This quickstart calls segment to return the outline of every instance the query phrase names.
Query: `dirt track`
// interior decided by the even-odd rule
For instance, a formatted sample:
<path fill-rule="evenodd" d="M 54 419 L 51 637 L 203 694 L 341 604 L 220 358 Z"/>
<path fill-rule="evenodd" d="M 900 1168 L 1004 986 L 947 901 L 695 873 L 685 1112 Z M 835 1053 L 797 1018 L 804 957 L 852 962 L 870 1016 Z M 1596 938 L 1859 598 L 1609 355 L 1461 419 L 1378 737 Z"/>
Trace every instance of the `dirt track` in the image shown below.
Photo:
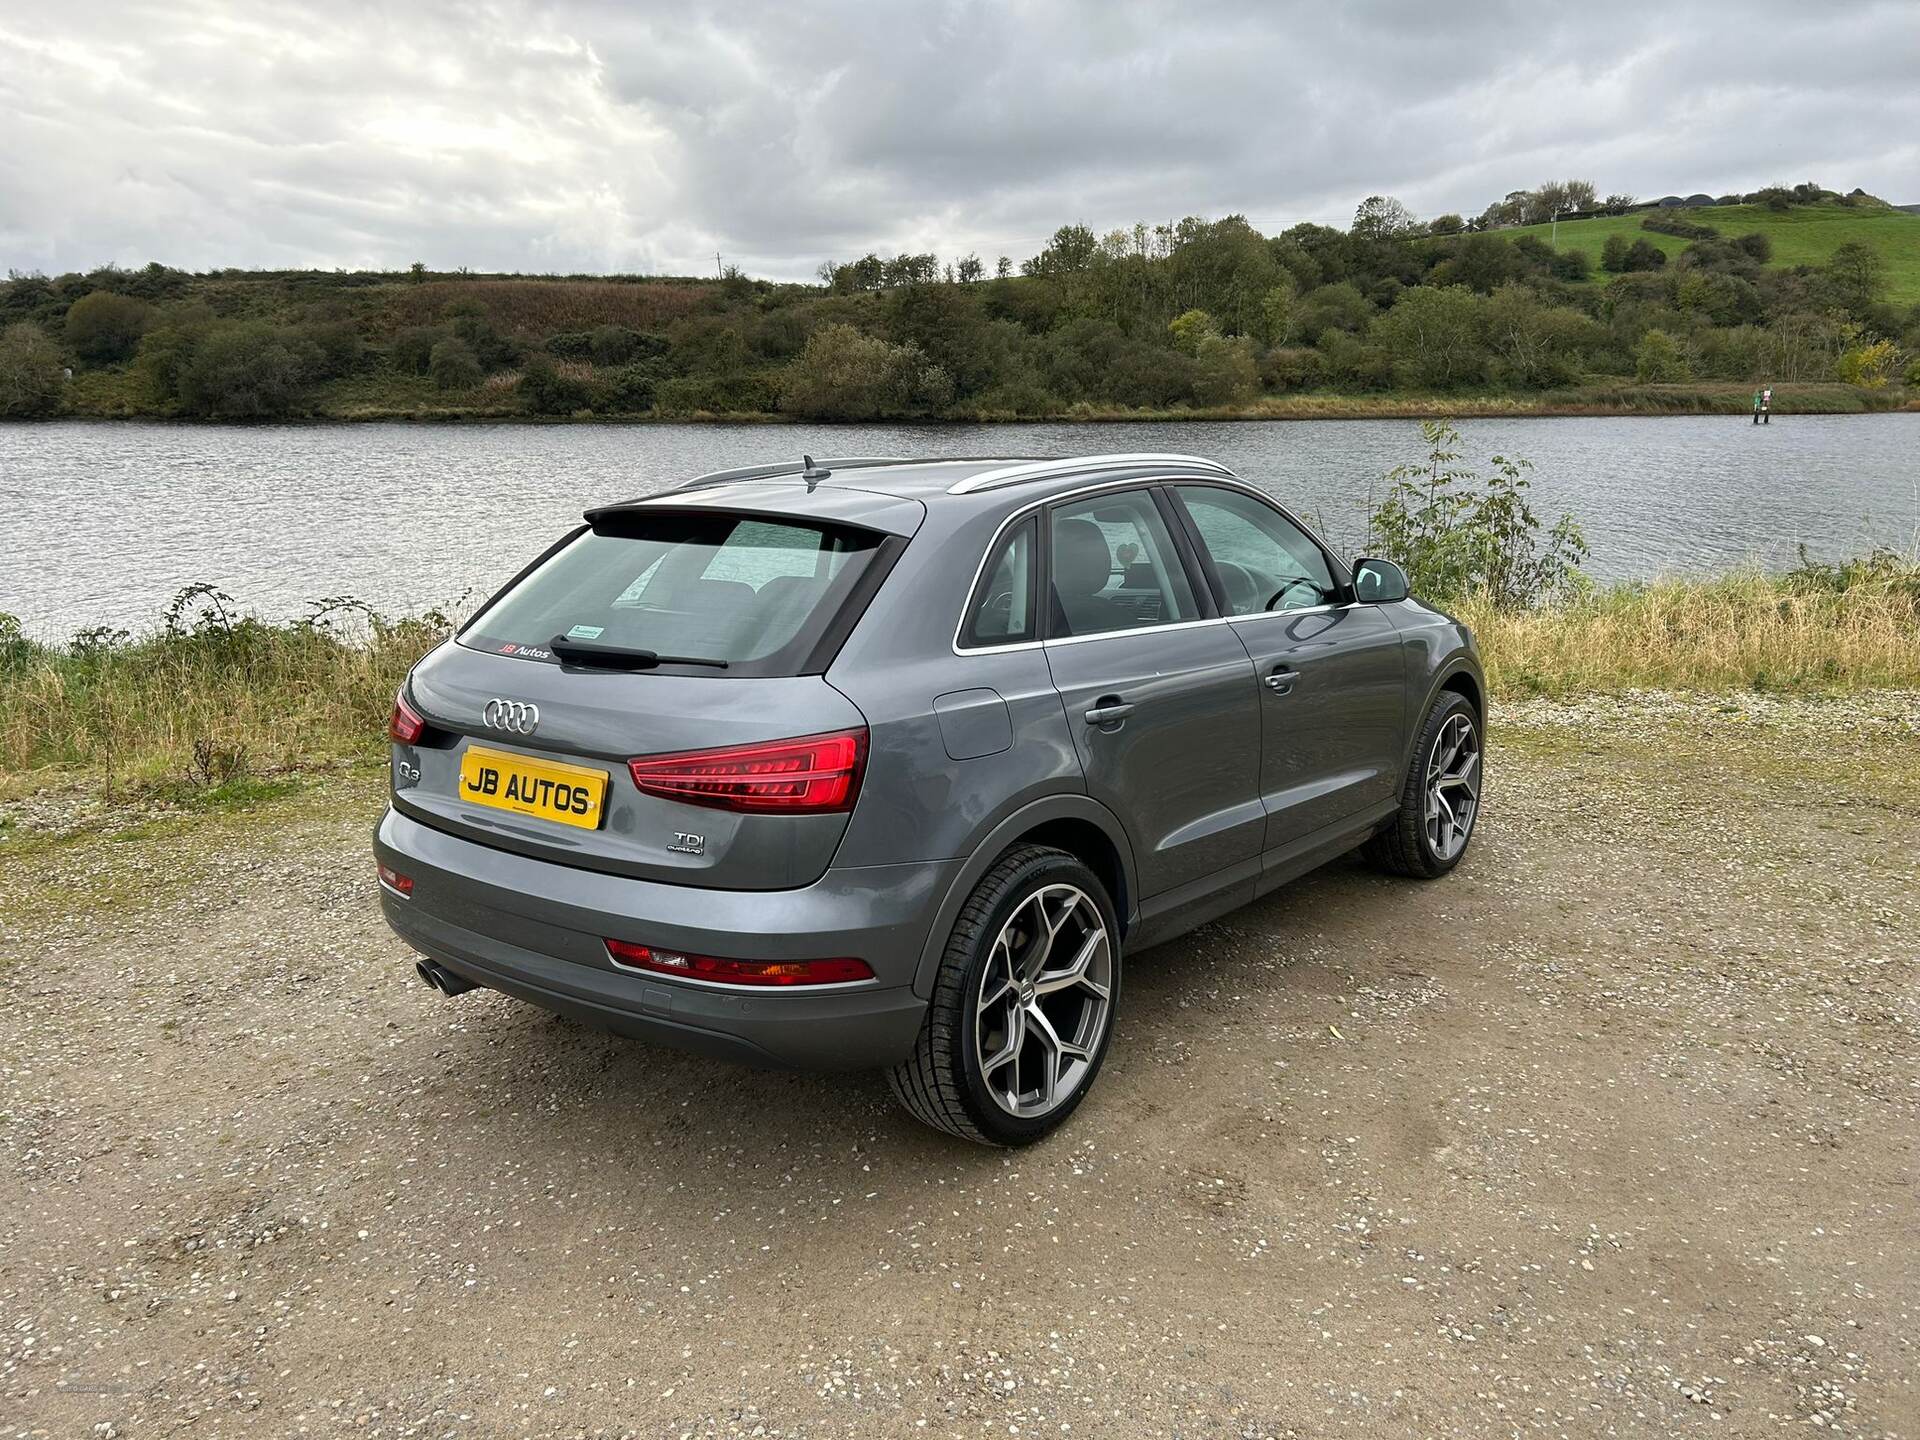
<path fill-rule="evenodd" d="M 1920 1436 L 1920 738 L 1912 695 L 1828 707 L 1691 705 L 1668 724 L 1624 706 L 1528 707 L 1495 732 L 1490 810 L 1463 871 L 1422 887 L 1343 864 L 1131 964 L 1116 1054 L 1077 1120 L 1049 1144 L 1013 1155 L 952 1144 L 896 1114 L 880 1081 L 753 1073 L 603 1037 L 492 995 L 434 998 L 376 916 L 365 837 L 378 792 L 356 778 L 251 815 L 0 859 L 0 1435 L 892 1436 L 1759 1435 L 1814 1423 L 1827 1433 Z"/>

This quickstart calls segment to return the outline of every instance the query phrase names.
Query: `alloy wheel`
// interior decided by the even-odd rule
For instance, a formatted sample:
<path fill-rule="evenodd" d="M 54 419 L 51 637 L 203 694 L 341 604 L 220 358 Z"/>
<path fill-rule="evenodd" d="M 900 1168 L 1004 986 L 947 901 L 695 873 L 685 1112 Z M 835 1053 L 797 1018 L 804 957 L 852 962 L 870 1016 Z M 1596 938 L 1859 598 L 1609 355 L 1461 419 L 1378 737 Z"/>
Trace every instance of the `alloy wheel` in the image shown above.
<path fill-rule="evenodd" d="M 1000 1108 L 1021 1118 L 1043 1118 L 1073 1096 L 1096 1059 L 1110 1016 L 1113 973 L 1113 944 L 1099 906 L 1077 886 L 1063 883 L 1045 886 L 1026 898 L 1009 916 L 992 945 L 977 994 L 974 1033 L 975 1052 L 984 1086 Z"/>
<path fill-rule="evenodd" d="M 1481 780 L 1481 754 L 1476 727 L 1468 714 L 1456 713 L 1447 720 L 1436 737 L 1426 769 L 1426 835 L 1434 854 L 1440 861 L 1451 861 L 1464 849 L 1477 814 Z"/>

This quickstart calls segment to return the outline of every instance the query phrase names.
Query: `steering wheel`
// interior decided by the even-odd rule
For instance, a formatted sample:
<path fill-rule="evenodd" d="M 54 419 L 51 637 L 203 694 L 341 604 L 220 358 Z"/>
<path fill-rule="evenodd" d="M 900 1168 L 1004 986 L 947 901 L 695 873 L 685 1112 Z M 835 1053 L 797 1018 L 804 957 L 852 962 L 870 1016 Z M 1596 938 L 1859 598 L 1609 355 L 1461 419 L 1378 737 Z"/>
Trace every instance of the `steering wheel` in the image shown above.
<path fill-rule="evenodd" d="M 1317 602 L 1325 599 L 1326 593 L 1318 583 L 1304 576 L 1298 576 L 1285 581 L 1281 586 L 1268 600 L 1263 608 L 1267 611 L 1273 611 L 1291 590 L 1306 585 L 1312 592 Z"/>
<path fill-rule="evenodd" d="M 1216 560 L 1216 567 L 1235 613 L 1247 613 L 1258 600 L 1260 592 L 1259 584 L 1249 570 L 1234 562 Z"/>
<path fill-rule="evenodd" d="M 1013 604 L 1013 596 L 1010 589 L 990 595 L 982 607 L 982 618 L 1001 622 L 1010 623 L 1011 612 Z"/>

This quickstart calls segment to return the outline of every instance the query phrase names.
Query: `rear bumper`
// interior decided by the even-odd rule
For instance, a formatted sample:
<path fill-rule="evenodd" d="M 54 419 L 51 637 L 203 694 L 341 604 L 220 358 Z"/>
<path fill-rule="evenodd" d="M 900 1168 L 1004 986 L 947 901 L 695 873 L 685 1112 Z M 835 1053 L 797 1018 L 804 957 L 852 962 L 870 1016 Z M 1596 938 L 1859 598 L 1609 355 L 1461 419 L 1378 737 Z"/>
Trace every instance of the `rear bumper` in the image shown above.
<path fill-rule="evenodd" d="M 814 1069 L 870 1068 L 895 1063 L 910 1051 L 927 1007 L 911 988 L 933 915 L 961 863 L 953 861 L 830 870 L 812 885 L 793 890 L 752 892 L 706 889 L 615 877 L 515 855 L 446 834 L 389 809 L 374 833 L 379 860 L 414 879 L 411 899 L 380 889 L 383 912 L 394 931 L 411 947 L 471 981 L 587 1023 L 641 1039 L 752 1064 Z M 862 958 L 874 969 L 876 980 L 852 985 L 766 991 L 714 986 L 621 970 L 605 955 L 606 937 L 741 959 Z"/>

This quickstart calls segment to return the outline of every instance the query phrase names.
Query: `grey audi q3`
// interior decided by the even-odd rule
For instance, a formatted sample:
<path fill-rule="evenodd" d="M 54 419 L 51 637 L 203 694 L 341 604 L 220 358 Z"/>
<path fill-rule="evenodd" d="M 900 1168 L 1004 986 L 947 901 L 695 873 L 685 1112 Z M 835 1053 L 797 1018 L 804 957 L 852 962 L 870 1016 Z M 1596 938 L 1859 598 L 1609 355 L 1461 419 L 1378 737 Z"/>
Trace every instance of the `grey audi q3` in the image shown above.
<path fill-rule="evenodd" d="M 1218 464 L 1184 455 L 1127 454 L 1068 459 L 808 460 L 714 473 L 663 493 L 594 509 L 413 669 L 391 713 L 391 802 L 374 838 L 382 906 L 428 983 L 449 996 L 484 986 L 615 1032 L 748 1062 L 814 1068 L 881 1067 L 912 1114 L 959 1137 L 1012 1146 L 1060 1125 L 1090 1090 L 1107 1054 L 1123 992 L 1123 961 L 1357 847 L 1397 874 L 1437 878 L 1459 863 L 1479 813 L 1486 720 L 1482 671 L 1468 630 L 1411 597 L 1401 569 L 1377 558 L 1346 565 L 1289 511 Z"/>

